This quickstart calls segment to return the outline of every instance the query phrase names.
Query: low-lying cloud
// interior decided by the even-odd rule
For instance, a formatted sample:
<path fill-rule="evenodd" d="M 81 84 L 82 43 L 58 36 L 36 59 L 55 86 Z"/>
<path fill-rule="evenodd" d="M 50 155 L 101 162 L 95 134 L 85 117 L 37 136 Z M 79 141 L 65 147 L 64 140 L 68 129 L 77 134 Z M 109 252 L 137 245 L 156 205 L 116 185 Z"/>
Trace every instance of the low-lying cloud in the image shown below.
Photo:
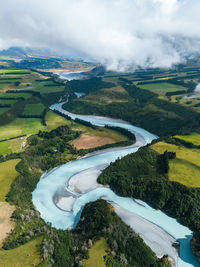
<path fill-rule="evenodd" d="M 200 85 L 199 83 L 196 87 L 194 92 L 196 93 L 200 93 Z"/>
<path fill-rule="evenodd" d="M 200 15 L 199 17 L 200 4 L 200 0 L 72 0 L 7 0 L 1 5 L 0 12 L 0 49 L 4 49 L 12 46 L 19 46 L 48 47 L 66 56 L 73 55 L 77 55 L 94 60 L 106 65 L 108 69 L 123 71 L 138 67 L 169 67 L 173 64 L 180 62 L 185 56 L 200 52 Z"/>

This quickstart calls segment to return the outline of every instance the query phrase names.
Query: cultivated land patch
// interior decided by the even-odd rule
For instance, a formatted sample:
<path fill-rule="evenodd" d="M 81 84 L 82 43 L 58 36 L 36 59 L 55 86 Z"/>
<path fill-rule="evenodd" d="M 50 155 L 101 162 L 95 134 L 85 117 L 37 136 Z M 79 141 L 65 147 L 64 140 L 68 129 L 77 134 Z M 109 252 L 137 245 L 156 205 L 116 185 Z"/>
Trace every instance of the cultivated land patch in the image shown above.
<path fill-rule="evenodd" d="M 155 83 L 141 84 L 136 86 L 142 89 L 153 91 L 156 93 L 163 95 L 168 92 L 179 91 L 186 90 L 188 89 L 182 86 L 169 83 L 165 82 L 161 82 L 163 83 Z"/>
<path fill-rule="evenodd" d="M 26 134 L 33 134 L 38 133 L 39 130 L 46 130 L 45 126 L 42 125 L 41 119 L 37 118 L 17 118 L 17 119 L 10 123 L 4 126 L 0 126 L 0 140 L 18 136 Z"/>
<path fill-rule="evenodd" d="M 4 267 L 22 267 L 22 266 L 26 267 L 37 266 L 41 261 L 39 250 L 39 246 L 40 247 L 42 242 L 42 238 L 38 238 L 36 239 L 31 241 L 14 249 L 9 250 L 5 250 L 1 249 L 0 252 L 0 266 Z"/>
<path fill-rule="evenodd" d="M 51 130 L 63 125 L 70 125 L 70 121 L 61 116 L 57 114 L 52 111 L 48 111 L 45 118 L 46 119 L 47 129 L 47 130 Z"/>
<path fill-rule="evenodd" d="M 10 189 L 10 187 L 14 179 L 17 177 L 18 173 L 15 168 L 18 163 L 19 163 L 20 159 L 12 159 L 14 160 L 9 160 L 5 162 L 0 163 L 0 202 L 5 201 L 6 196 Z"/>
<path fill-rule="evenodd" d="M 196 133 L 192 133 L 189 135 L 180 135 L 174 136 L 177 138 L 193 144 L 197 146 L 200 146 L 200 134 Z"/>
<path fill-rule="evenodd" d="M 169 178 L 171 181 L 175 181 L 183 184 L 190 187 L 200 187 L 200 150 L 198 149 L 190 149 L 182 146 L 178 146 L 173 144 L 169 144 L 164 142 L 159 142 L 155 144 L 150 147 L 159 153 L 164 153 L 167 149 L 167 151 L 176 152 L 176 159 L 172 160 L 169 161 L 170 170 L 169 171 Z"/>
<path fill-rule="evenodd" d="M 108 144 L 112 144 L 116 142 L 112 139 L 108 137 L 92 136 L 84 134 L 82 134 L 78 139 L 74 140 L 71 144 L 73 144 L 75 148 L 79 150 L 80 149 L 87 149 L 102 146 Z"/>
<path fill-rule="evenodd" d="M 84 261 L 84 266 L 87 267 L 104 267 L 106 266 L 103 257 L 107 254 L 106 251 L 108 248 L 108 246 L 106 240 L 103 238 L 102 238 L 99 240 L 90 248 L 89 253 L 89 259 Z"/>
<path fill-rule="evenodd" d="M 30 116 L 41 116 L 45 108 L 43 104 L 39 103 L 37 104 L 27 104 L 25 107 L 25 111 L 24 109 L 23 115 Z"/>

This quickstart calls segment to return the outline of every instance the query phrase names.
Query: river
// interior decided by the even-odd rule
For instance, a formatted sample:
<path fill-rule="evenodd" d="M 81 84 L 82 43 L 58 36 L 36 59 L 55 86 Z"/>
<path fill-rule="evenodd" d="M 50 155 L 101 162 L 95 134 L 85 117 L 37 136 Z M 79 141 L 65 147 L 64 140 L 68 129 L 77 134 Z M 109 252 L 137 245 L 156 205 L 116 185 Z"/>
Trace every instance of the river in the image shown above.
<path fill-rule="evenodd" d="M 133 230 L 137 232 L 159 257 L 167 253 L 173 262 L 173 265 L 179 267 L 200 266 L 191 250 L 190 243 L 193 234 L 190 229 L 182 225 L 176 220 L 168 216 L 162 212 L 154 209 L 142 201 L 129 198 L 119 197 L 109 188 L 104 187 L 97 183 L 97 178 L 100 174 L 110 163 L 115 161 L 116 159 L 137 151 L 140 147 L 152 142 L 157 136 L 150 133 L 141 128 L 136 127 L 126 122 L 105 117 L 80 115 L 73 114 L 62 109 L 63 102 L 51 106 L 51 110 L 57 110 L 69 116 L 73 119 L 78 118 L 90 122 L 94 125 L 101 126 L 107 125 L 125 128 L 136 135 L 136 143 L 130 146 L 114 148 L 96 152 L 89 154 L 82 158 L 67 163 L 56 168 L 50 172 L 43 174 L 32 195 L 33 204 L 40 213 L 42 218 L 47 222 L 49 222 L 55 227 L 59 229 L 73 229 L 77 224 L 80 218 L 82 210 L 87 203 L 101 198 L 107 200 L 114 208 L 117 214 L 121 217 L 123 221 L 131 226 Z M 171 244 L 176 240 L 180 242 L 179 256 L 176 250 Z"/>

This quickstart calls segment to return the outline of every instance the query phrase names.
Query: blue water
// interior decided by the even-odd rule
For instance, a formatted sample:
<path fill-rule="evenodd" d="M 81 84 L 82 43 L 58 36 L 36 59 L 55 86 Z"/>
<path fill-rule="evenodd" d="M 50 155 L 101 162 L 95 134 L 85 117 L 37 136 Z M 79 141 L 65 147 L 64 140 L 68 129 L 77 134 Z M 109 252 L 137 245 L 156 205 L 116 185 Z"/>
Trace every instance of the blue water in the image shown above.
<path fill-rule="evenodd" d="M 104 187 L 95 189 L 83 194 L 74 193 L 75 200 L 72 211 L 68 212 L 60 209 L 56 206 L 53 200 L 54 195 L 65 187 L 71 176 L 89 168 L 95 167 L 115 161 L 116 159 L 137 151 L 140 146 L 145 145 L 158 137 L 142 129 L 125 122 L 108 118 L 92 116 L 76 115 L 63 110 L 62 107 L 63 103 L 54 105 L 50 107 L 52 110 L 56 109 L 68 115 L 73 119 L 78 118 L 90 122 L 95 125 L 100 126 L 108 125 L 122 127 L 134 133 L 139 141 L 138 145 L 133 145 L 128 147 L 124 147 L 105 150 L 65 164 L 56 169 L 45 177 L 43 175 L 32 195 L 33 202 L 36 209 L 40 212 L 41 216 L 46 222 L 50 222 L 53 226 L 59 229 L 71 229 L 75 227 L 79 220 L 81 212 L 86 204 L 101 198 L 105 198 L 112 203 L 113 202 L 125 209 L 138 215 L 162 228 L 176 239 L 180 241 L 180 253 L 178 261 L 178 267 L 200 266 L 192 252 L 190 246 L 190 242 L 193 233 L 190 229 L 182 225 L 176 220 L 168 216 L 162 212 L 154 209 L 148 205 L 143 206 L 138 204 L 130 198 L 125 198 L 117 196 L 112 190 Z"/>

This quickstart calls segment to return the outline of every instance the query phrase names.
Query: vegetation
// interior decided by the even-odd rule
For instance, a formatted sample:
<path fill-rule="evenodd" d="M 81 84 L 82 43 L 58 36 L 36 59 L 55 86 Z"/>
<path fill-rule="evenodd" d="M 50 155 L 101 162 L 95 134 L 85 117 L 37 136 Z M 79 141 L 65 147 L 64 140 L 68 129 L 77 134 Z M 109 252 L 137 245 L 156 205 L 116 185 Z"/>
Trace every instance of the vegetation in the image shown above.
<path fill-rule="evenodd" d="M 5 201 L 6 196 L 8 193 L 10 189 L 10 187 L 15 178 L 17 177 L 18 173 L 15 168 L 18 163 L 19 163 L 20 159 L 12 159 L 14 160 L 9 160 L 5 162 L 0 163 L 0 201 Z"/>
<path fill-rule="evenodd" d="M 143 89 L 152 91 L 162 95 L 162 94 L 164 95 L 169 92 L 179 91 L 183 91 L 181 90 L 186 89 L 185 87 L 178 85 L 171 84 L 171 83 L 164 82 L 160 83 L 162 82 L 158 83 L 154 83 L 144 84 L 139 84 L 138 87 Z M 185 91 L 184 91 L 185 93 L 187 92 Z"/>
<path fill-rule="evenodd" d="M 0 249 L 0 266 L 13 267 L 19 267 L 24 266 L 31 267 L 31 266 L 39 264 L 41 261 L 40 251 L 40 247 L 42 242 L 42 238 L 41 237 L 33 240 L 24 245 L 21 246 L 14 249 L 8 250 L 4 250 Z"/>
<path fill-rule="evenodd" d="M 30 104 L 26 105 L 24 112 L 23 112 L 22 116 L 37 116 L 35 117 L 40 116 L 38 117 L 42 116 L 42 114 L 45 108 L 43 104 L 39 103 L 37 104 Z"/>
<path fill-rule="evenodd" d="M 94 245 L 90 248 L 89 253 L 89 259 L 85 261 L 84 262 L 84 266 L 87 267 L 91 267 L 95 266 L 100 267 L 104 267 L 106 266 L 104 260 L 104 256 L 107 254 L 106 251 L 108 248 L 107 242 L 106 242 L 105 238 L 101 238 L 100 240 L 96 241 Z"/>
<path fill-rule="evenodd" d="M 160 161 L 160 155 L 156 152 L 148 147 L 140 149 L 136 154 L 131 154 L 111 164 L 101 175 L 98 180 L 100 182 L 104 184 L 109 184 L 116 193 L 123 196 L 138 198 L 144 200 L 155 208 L 163 211 L 169 215 L 179 220 L 183 224 L 187 226 L 194 231 L 195 231 L 199 239 L 199 234 L 200 230 L 199 226 L 200 214 L 200 189 L 194 188 L 189 188 L 179 183 L 170 181 L 166 172 L 166 163 L 170 162 L 171 154 L 174 159 L 174 154 L 169 153 L 161 158 L 165 161 Z"/>
<path fill-rule="evenodd" d="M 108 88 L 113 87 L 113 84 L 111 83 L 105 82 L 99 77 L 91 77 L 93 78 L 82 80 L 73 80 L 68 83 L 69 88 L 73 91 L 87 94 L 98 90 L 102 88 Z"/>
<path fill-rule="evenodd" d="M 193 132 L 195 133 L 192 133 L 188 135 L 180 136 L 176 135 L 175 138 L 177 138 L 181 140 L 183 140 L 187 142 L 191 143 L 196 146 L 200 146 L 200 134 Z"/>
<path fill-rule="evenodd" d="M 133 124 L 144 128 L 150 131 L 150 132 L 158 134 L 160 136 L 164 136 L 177 133 L 184 134 L 195 130 L 196 132 L 200 131 L 200 119 L 198 113 L 195 112 L 179 105 L 178 104 L 170 103 L 164 100 L 158 99 L 156 95 L 152 92 L 140 89 L 133 85 L 124 85 L 124 87 L 127 91 L 129 95 L 129 99 L 128 102 L 121 102 L 101 103 L 101 101 L 98 103 L 91 101 L 85 101 L 84 97 L 79 99 L 74 100 L 63 106 L 68 110 L 81 114 L 96 114 L 108 116 L 125 120 Z M 102 92 L 103 96 L 105 94 Z"/>
<path fill-rule="evenodd" d="M 166 150 L 175 152 L 176 154 L 176 159 L 170 161 L 169 168 L 169 177 L 170 181 L 175 181 L 183 184 L 190 187 L 200 187 L 200 153 L 199 149 L 190 149 L 180 145 L 170 144 L 163 142 L 159 142 L 150 147 L 160 153 L 164 153 Z"/>
<path fill-rule="evenodd" d="M 163 263 L 163 259 L 158 260 L 155 254 L 151 250 L 143 241 L 138 234 L 134 233 L 130 227 L 123 223 L 119 217 L 112 211 L 106 201 L 102 200 L 97 201 L 92 203 L 87 204 L 82 213 L 82 218 L 79 222 L 76 228 L 73 232 L 75 236 L 79 236 L 79 242 L 84 239 L 85 245 L 85 252 L 83 256 L 88 257 L 88 244 L 90 248 L 94 241 L 95 241 L 102 237 L 102 236 L 106 238 L 109 249 L 108 251 L 108 255 L 105 256 L 105 260 L 106 266 L 149 266 L 168 266 Z"/>

